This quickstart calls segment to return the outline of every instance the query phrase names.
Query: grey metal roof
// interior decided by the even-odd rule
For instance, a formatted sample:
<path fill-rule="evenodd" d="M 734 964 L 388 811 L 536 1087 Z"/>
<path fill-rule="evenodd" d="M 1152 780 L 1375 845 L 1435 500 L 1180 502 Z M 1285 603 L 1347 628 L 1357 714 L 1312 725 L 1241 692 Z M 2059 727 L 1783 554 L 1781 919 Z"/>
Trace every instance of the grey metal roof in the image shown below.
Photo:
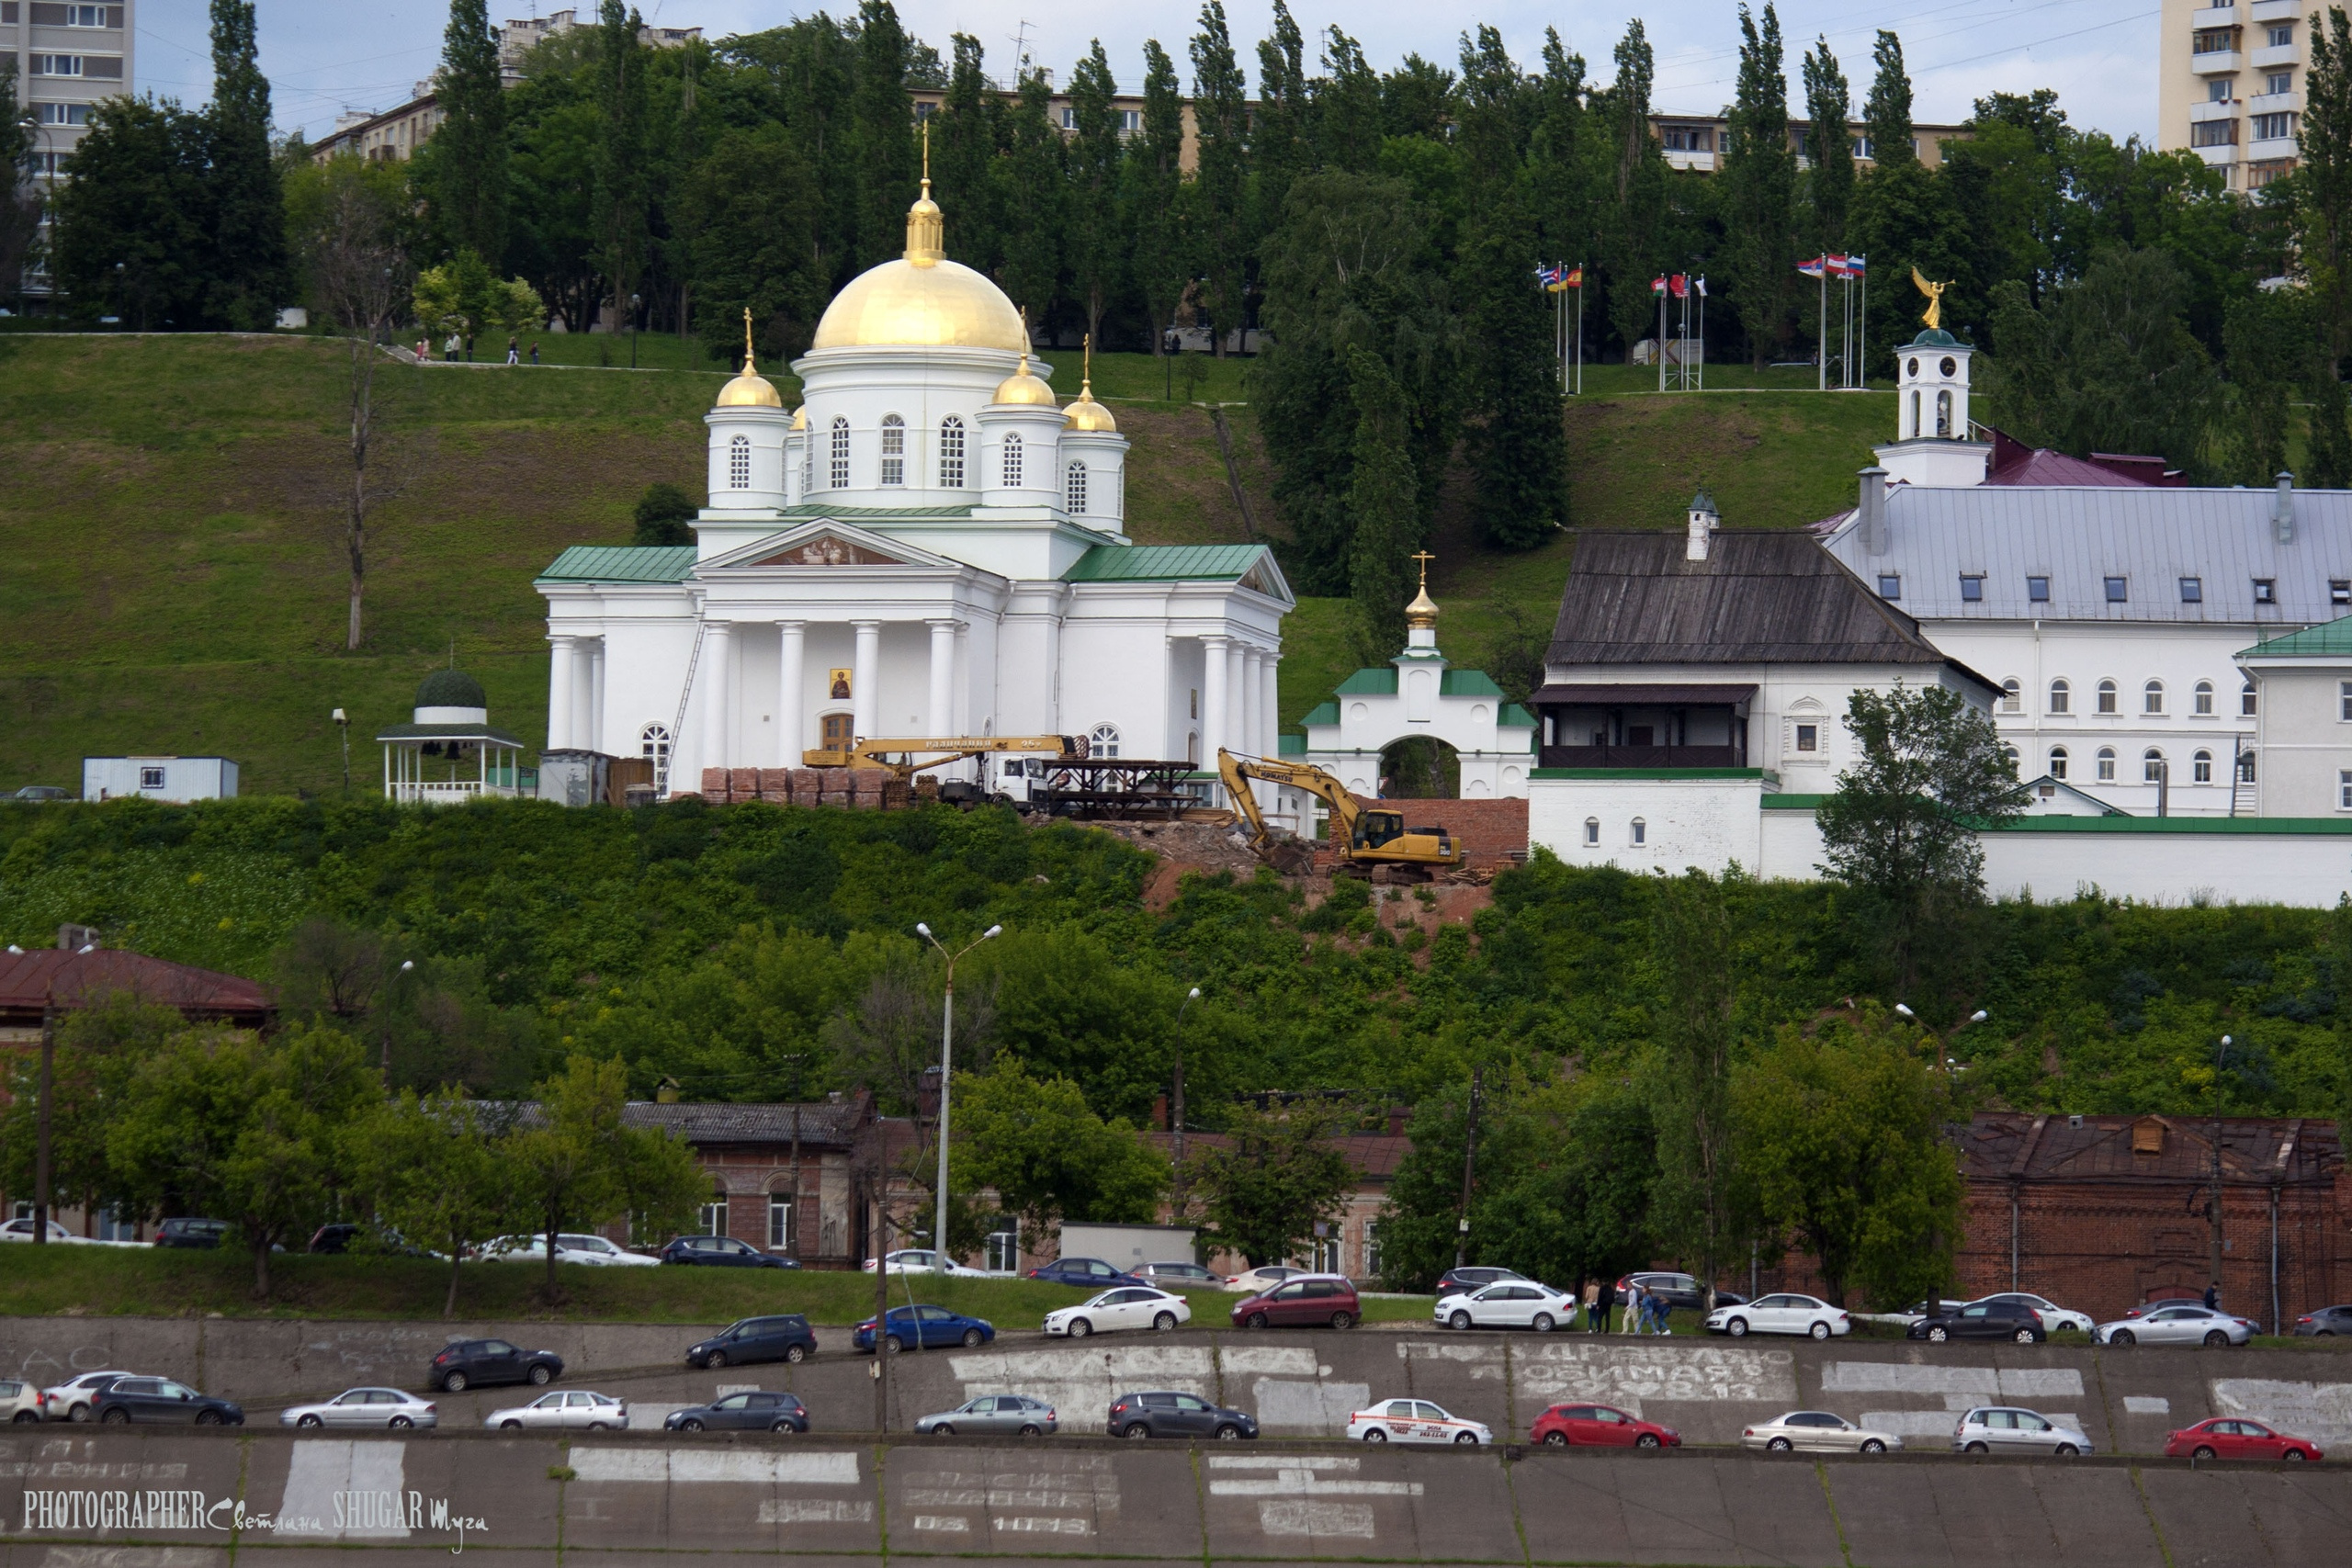
<path fill-rule="evenodd" d="M 1805 533 L 1759 531 L 1714 535 L 1706 561 L 1686 560 L 1684 534 L 1587 532 L 1579 535 L 1546 662 L 1555 666 L 1771 662 L 1945 665 L 1948 660 L 1923 637 L 1910 616 L 1866 590 Z"/>
<path fill-rule="evenodd" d="M 1961 489 L 1895 486 L 1886 493 L 1886 547 L 1877 556 L 1864 552 L 1857 518 L 1849 515 L 1827 535 L 1826 548 L 1870 584 L 1882 574 L 1900 575 L 1901 608 L 1921 620 L 2041 620 L 2291 628 L 2333 619 L 2345 612 L 2330 602 L 2331 580 L 2352 581 L 2352 492 L 2300 491 L 2293 493 L 2293 538 L 2284 545 L 2275 539 L 2273 490 L 2153 487 L 1985 487 Z M 1983 574 L 1983 600 L 1971 604 L 1961 597 L 1962 574 Z M 2029 599 L 2028 576 L 2048 576 L 2050 600 L 2039 605 Z M 2277 604 L 2258 606 L 2253 599 L 2256 579 L 2274 581 Z M 2124 577 L 2127 599 L 2108 602 L 2104 579 Z M 2201 602 L 2183 603 L 2180 579 L 2197 579 Z"/>
<path fill-rule="evenodd" d="M 871 1101 L 862 1090 L 837 1101 L 800 1102 L 685 1102 L 628 1101 L 622 1107 L 622 1123 L 634 1128 L 667 1130 L 694 1145 L 790 1144 L 795 1136 L 795 1111 L 798 1113 L 798 1138 L 803 1145 L 850 1147 L 870 1118 Z M 499 1120 L 524 1126 L 542 1125 L 545 1116 L 539 1101 L 482 1101 Z"/>

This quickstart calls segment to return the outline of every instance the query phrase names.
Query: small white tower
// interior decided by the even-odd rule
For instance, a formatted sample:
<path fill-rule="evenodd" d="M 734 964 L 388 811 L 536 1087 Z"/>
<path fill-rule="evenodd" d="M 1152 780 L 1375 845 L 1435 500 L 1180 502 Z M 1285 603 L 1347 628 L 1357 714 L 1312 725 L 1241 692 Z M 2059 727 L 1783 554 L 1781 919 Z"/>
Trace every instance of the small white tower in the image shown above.
<path fill-rule="evenodd" d="M 1092 398 L 1091 388 L 1091 337 L 1085 346 L 1087 367 L 1080 397 L 1064 410 L 1064 428 L 1059 439 L 1063 509 L 1071 520 L 1124 539 L 1124 464 L 1128 444 L 1119 433 L 1112 412 Z"/>
<path fill-rule="evenodd" d="M 708 497 L 696 526 L 704 558 L 733 547 L 743 539 L 743 524 L 772 527 L 773 513 L 786 503 L 785 446 L 791 421 L 774 385 L 759 375 L 752 355 L 751 315 L 745 310 L 746 356 L 741 372 L 725 385 L 706 421 L 708 429 Z"/>
<path fill-rule="evenodd" d="M 1973 438 L 1969 414 L 1970 369 L 1973 348 L 1939 327 L 1930 327 L 1897 351 L 1898 434 L 1895 443 L 1874 450 L 1892 480 L 1925 487 L 1955 488 L 1981 485 L 1985 478 L 1992 446 Z"/>
<path fill-rule="evenodd" d="M 1062 489 L 1057 451 L 1066 419 L 1046 381 L 1032 371 L 1025 353 L 1016 372 L 998 386 L 989 403 L 978 412 L 979 472 L 977 477 L 981 507 L 1052 507 L 1060 504 Z"/>
<path fill-rule="evenodd" d="M 1696 493 L 1688 512 L 1686 547 L 1686 560 L 1703 561 L 1709 558 L 1713 533 L 1720 526 L 1719 513 L 1710 495 L 1702 488 Z"/>

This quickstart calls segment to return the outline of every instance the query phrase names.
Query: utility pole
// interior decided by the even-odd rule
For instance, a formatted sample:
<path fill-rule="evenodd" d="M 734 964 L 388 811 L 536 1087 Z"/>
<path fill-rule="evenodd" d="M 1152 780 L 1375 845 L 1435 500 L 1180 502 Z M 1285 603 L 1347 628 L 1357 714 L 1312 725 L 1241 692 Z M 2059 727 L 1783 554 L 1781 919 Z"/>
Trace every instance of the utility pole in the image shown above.
<path fill-rule="evenodd" d="M 1190 988 L 1186 1000 L 1181 1007 L 1176 1027 L 1176 1052 L 1172 1088 L 1173 1153 L 1172 1218 L 1180 1225 L 1184 1223 L 1187 1202 L 1184 1165 L 1185 1156 L 1185 1120 L 1184 1069 L 1182 1030 L 1186 1010 L 1202 995 L 1198 987 Z"/>
<path fill-rule="evenodd" d="M 33 1243 L 46 1246 L 51 1212 L 51 1141 L 52 1077 L 55 1033 L 55 1012 L 52 995 L 45 996 L 39 1062 L 35 1202 Z"/>
<path fill-rule="evenodd" d="M 937 940 L 926 923 L 918 922 L 917 932 L 941 953 L 947 963 L 944 978 L 936 1179 L 936 1205 L 933 1251 L 935 1273 L 944 1276 L 949 1265 L 947 1247 L 949 1164 L 948 1150 L 952 1043 L 954 966 L 959 958 L 1001 932 L 1001 924 L 993 925 L 964 948 L 951 954 Z M 882 1254 L 877 1252 L 877 1272 L 882 1271 Z"/>
<path fill-rule="evenodd" d="M 2222 1289 L 2223 1255 L 2222 1182 L 2222 1069 L 2227 1051 L 2233 1043 L 2230 1035 L 2221 1037 L 2216 1055 L 2214 1111 L 2212 1145 L 2212 1180 L 2210 1206 L 2211 1282 L 2217 1294 Z"/>
<path fill-rule="evenodd" d="M 877 1433 L 887 1433 L 889 1426 L 889 1357 L 887 1348 L 887 1318 L 888 1304 L 887 1263 L 888 1220 L 887 1193 L 888 1169 L 879 1169 L 876 1174 L 876 1219 L 874 1240 L 876 1283 L 876 1305 L 874 1339 L 876 1397 L 876 1427 Z"/>
<path fill-rule="evenodd" d="M 1468 1105 L 1464 1164 L 1460 1213 L 1457 1230 L 1457 1249 L 1455 1266 L 1459 1268 L 1466 1265 L 1466 1243 L 1470 1226 L 1468 1212 L 1472 1199 L 1477 1114 L 1482 1081 L 1482 1068 L 1474 1067 Z"/>

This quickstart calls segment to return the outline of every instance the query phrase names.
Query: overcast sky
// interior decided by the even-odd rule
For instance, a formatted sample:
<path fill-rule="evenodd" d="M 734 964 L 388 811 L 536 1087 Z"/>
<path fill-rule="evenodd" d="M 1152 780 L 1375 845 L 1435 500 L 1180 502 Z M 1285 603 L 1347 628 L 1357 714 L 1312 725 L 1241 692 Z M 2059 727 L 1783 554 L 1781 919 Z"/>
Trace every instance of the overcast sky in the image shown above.
<path fill-rule="evenodd" d="M 1862 0 L 1859 5 L 1795 0 L 1781 6 L 1794 109 L 1803 110 L 1799 55 L 1824 30 L 1860 100 L 1868 86 L 1872 31 L 1887 26 L 1902 35 L 1917 93 L 1916 118 L 1929 122 L 1964 119 L 1973 98 L 1992 91 L 2053 87 L 2075 125 L 2146 137 L 2154 128 L 2159 7 L 2146 0 Z M 257 0 L 263 64 L 272 81 L 278 123 L 315 137 L 345 107 L 381 109 L 396 106 L 436 62 L 447 5 L 415 0 Z M 952 31 L 981 38 L 994 75 L 1009 68 L 1025 19 L 1031 54 L 1062 79 L 1093 37 L 1101 36 L 1124 89 L 1140 86 L 1143 40 L 1159 37 L 1191 81 L 1184 46 L 1195 26 L 1198 0 L 1135 0 L 1109 8 L 1061 0 L 899 0 L 908 28 L 945 54 Z M 1464 16 L 1499 27 L 1516 60 L 1532 66 L 1548 24 L 1588 60 L 1591 77 L 1604 84 L 1613 73 L 1609 56 L 1633 10 L 1613 5 L 1562 9 L 1515 0 L 1442 7 L 1400 0 L 1353 0 L 1344 7 L 1306 0 L 1294 11 L 1309 35 L 1341 21 L 1382 70 L 1411 51 L 1450 66 Z M 1657 102 L 1664 110 L 1713 111 L 1732 96 L 1737 35 L 1736 6 L 1718 0 L 1661 0 L 1640 9 L 1658 55 Z M 198 104 L 210 92 L 206 0 L 138 0 L 137 87 Z M 775 26 L 801 11 L 757 0 L 639 0 L 649 20 L 704 28 L 710 38 Z M 1254 92 L 1256 39 L 1263 34 L 1271 6 L 1229 0 L 1231 25 Z M 530 1 L 492 0 L 492 21 L 533 14 Z M 541 15 L 563 7 L 537 0 Z"/>

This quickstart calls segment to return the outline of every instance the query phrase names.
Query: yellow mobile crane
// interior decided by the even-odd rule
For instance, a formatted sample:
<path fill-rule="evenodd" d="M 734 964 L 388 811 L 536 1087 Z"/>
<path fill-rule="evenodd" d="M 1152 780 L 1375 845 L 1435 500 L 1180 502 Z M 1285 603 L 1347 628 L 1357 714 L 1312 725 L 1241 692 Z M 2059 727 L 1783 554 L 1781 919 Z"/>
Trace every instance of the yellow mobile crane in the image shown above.
<path fill-rule="evenodd" d="M 847 767 L 887 770 L 902 782 L 911 782 L 917 773 L 982 754 L 1041 755 L 1062 761 L 1085 761 L 1089 751 L 1085 737 L 1051 735 L 1019 737 L 880 738 L 857 739 L 846 749 L 814 749 L 805 751 L 803 765 L 813 768 Z M 929 761 L 915 761 L 917 756 L 929 757 Z"/>
<path fill-rule="evenodd" d="M 1329 807 L 1329 835 L 1341 874 L 1366 875 L 1375 867 L 1386 867 L 1391 880 L 1429 881 L 1433 871 L 1462 866 L 1467 857 L 1464 849 L 1443 827 L 1407 827 L 1400 811 L 1364 808 L 1337 778 L 1315 766 L 1235 755 L 1220 749 L 1217 767 L 1230 801 L 1250 825 L 1251 850 L 1285 874 L 1301 874 L 1312 864 L 1312 849 L 1305 844 L 1277 844 L 1246 781 L 1257 779 L 1301 789 L 1322 799 Z"/>

